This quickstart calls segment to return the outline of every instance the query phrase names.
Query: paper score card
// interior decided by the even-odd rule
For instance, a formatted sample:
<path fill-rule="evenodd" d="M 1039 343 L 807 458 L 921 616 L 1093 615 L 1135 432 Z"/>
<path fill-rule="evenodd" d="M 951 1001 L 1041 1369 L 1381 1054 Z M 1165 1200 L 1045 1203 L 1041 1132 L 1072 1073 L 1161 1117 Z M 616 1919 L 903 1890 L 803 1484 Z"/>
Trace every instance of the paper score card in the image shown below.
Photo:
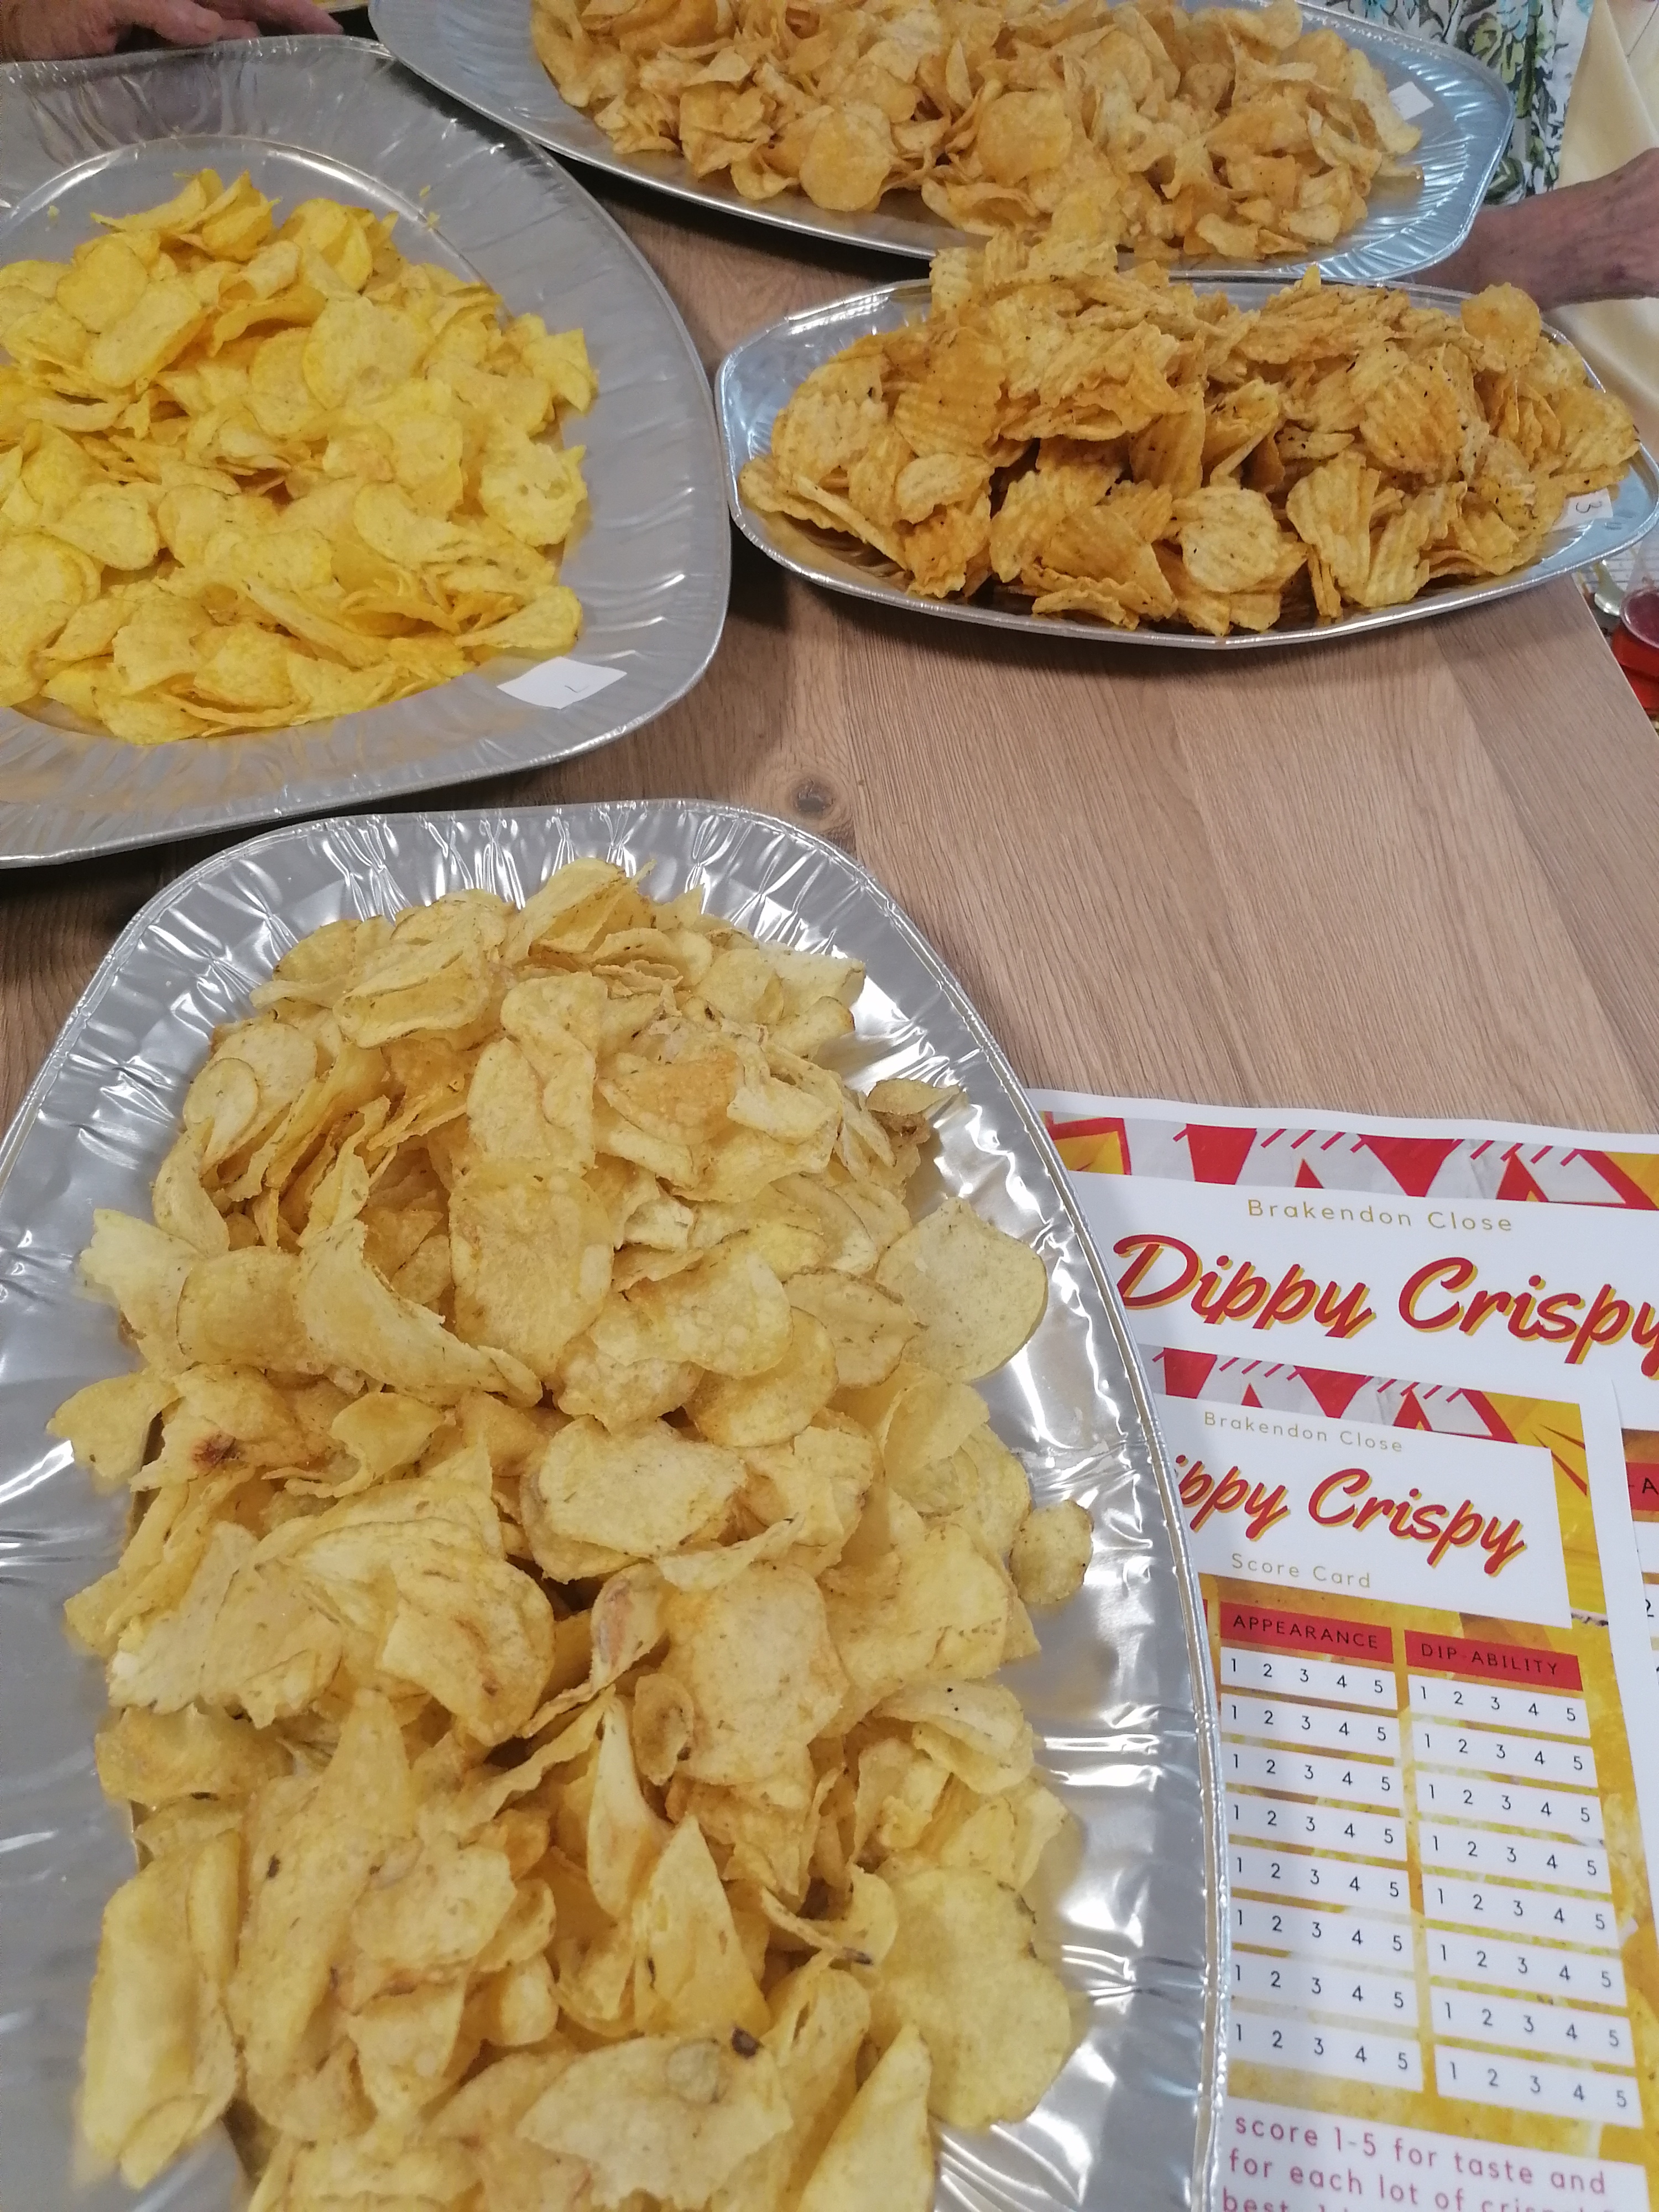
<path fill-rule="evenodd" d="M 1223 2129 L 1221 2212 L 1328 2212 L 1366 2203 L 1421 2212 L 1566 2212 L 1569 2206 L 1659 2207 L 1659 1972 L 1644 1846 L 1659 1834 L 1659 1148 L 1651 1139 L 1281 1115 L 1037 1094 L 1152 1370 L 1207 1607 L 1223 1723 L 1234 1949 L 1230 2090 Z"/>
<path fill-rule="evenodd" d="M 1297 2164 L 1304 2185 L 1251 2197 L 1255 2212 L 1291 2212 L 1348 2199 L 1436 2207 L 1433 2174 L 1451 2212 L 1485 2142 L 1526 2148 L 1592 2201 L 1645 2204 L 1659 2167 L 1653 2085 L 1659 2070 L 1659 1973 L 1629 1731 L 1615 1664 L 1581 1409 L 1572 1403 L 1479 1394 L 1486 1436 L 1423 1427 L 1417 1394 L 1376 1382 L 1360 1397 L 1382 1418 L 1329 1418 L 1172 1394 L 1158 1402 L 1206 1602 L 1220 1708 L 1233 1943 L 1230 2114 L 1296 2107 L 1305 2131 L 1317 2112 L 1368 2123 L 1373 2160 L 1384 2159 L 1400 2127 L 1413 2133 L 1419 2196 L 1391 2199 L 1382 2163 L 1367 2179 L 1360 2134 L 1337 2192 L 1310 2150 Z M 1181 1354 L 1153 1352 L 1153 1376 L 1177 1392 L 1191 1374 Z M 1468 1417 L 1444 1391 L 1446 1419 Z"/>

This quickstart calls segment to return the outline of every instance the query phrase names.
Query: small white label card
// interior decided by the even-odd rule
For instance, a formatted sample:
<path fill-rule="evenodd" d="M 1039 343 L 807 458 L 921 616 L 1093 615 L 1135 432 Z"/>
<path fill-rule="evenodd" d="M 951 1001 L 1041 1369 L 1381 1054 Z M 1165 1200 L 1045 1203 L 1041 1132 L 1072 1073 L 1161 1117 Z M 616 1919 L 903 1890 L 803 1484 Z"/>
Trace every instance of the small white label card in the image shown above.
<path fill-rule="evenodd" d="M 1401 118 L 1409 120 L 1429 111 L 1434 104 L 1431 97 L 1413 82 L 1407 81 L 1391 88 L 1389 95 L 1390 100 Z"/>
<path fill-rule="evenodd" d="M 519 676 L 502 683 L 499 688 L 509 696 L 537 707 L 563 708 L 599 692 L 622 678 L 625 672 L 621 667 L 599 665 L 562 656 L 537 665 Z"/>

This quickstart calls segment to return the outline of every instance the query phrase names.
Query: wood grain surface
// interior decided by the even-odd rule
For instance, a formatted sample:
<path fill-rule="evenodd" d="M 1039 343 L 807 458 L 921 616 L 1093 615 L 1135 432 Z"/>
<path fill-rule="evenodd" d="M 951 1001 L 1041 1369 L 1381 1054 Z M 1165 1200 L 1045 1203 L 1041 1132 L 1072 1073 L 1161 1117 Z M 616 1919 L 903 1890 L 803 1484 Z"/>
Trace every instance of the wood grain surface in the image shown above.
<path fill-rule="evenodd" d="M 1659 928 L 1659 750 L 1575 588 L 1565 581 L 1483 611 L 1320 648 L 1216 658 L 1049 643 L 904 617 L 812 591 L 738 544 L 728 627 L 707 678 L 680 706 L 628 740 L 563 767 L 431 795 L 434 808 L 670 794 L 733 799 L 793 819 L 853 852 L 908 909 L 963 981 L 1028 1081 L 1086 1090 L 1414 1115 L 1473 1115 L 1634 1130 L 1659 1127 L 1659 1030 L 1652 977 Z M 195 843 L 61 869 L 0 874 L 0 1117 L 9 1117 L 67 1012 L 119 928 L 164 881 L 212 848 Z M 908 273 L 908 264 L 781 240 L 736 219 L 693 220 L 639 191 L 605 189 L 605 202 L 662 276 L 710 369 L 736 340 L 783 313 Z"/>

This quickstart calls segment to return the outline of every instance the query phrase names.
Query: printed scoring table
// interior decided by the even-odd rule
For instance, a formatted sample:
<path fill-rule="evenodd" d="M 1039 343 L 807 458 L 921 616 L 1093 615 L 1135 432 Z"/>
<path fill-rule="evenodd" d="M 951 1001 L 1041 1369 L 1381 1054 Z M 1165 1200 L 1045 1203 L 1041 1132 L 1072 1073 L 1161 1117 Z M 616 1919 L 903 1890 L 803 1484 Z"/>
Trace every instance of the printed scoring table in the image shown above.
<path fill-rule="evenodd" d="M 1650 1644 L 1654 1653 L 1656 1671 L 1659 1673 L 1659 1465 L 1626 1463 Z"/>
<path fill-rule="evenodd" d="M 1237 2060 L 1612 2124 L 1639 2124 L 1640 2110 L 1586 1697 L 1571 1654 L 1294 1613 L 1223 1598 L 1218 1665 L 1232 1897 L 1232 2053 Z"/>

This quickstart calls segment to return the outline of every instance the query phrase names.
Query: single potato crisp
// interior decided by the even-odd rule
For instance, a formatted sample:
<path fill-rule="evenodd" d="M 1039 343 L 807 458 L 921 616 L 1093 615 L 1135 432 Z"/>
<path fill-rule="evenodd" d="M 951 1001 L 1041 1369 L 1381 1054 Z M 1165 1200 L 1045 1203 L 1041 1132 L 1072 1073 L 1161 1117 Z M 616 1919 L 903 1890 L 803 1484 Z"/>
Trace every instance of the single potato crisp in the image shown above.
<path fill-rule="evenodd" d="M 584 506 L 581 450 L 559 442 L 561 413 L 589 407 L 597 388 L 580 330 L 550 335 L 534 314 L 504 322 L 498 296 L 434 264 L 406 261 L 392 242 L 393 219 L 319 198 L 302 203 L 277 227 L 274 205 L 242 177 L 228 187 L 204 169 L 165 205 L 112 219 L 66 264 L 28 260 L 0 270 L 0 704 L 47 702 L 121 739 L 144 744 L 325 720 L 441 684 L 503 652 L 557 655 L 573 645 L 581 623 L 577 598 L 558 581 L 557 556 Z"/>
<path fill-rule="evenodd" d="M 252 2212 L 337 2212 L 373 2203 L 482 2212 L 928 2211 L 935 2182 L 930 2119 L 976 2130 L 1033 2108 L 1076 2039 L 1068 1994 L 1034 1948 L 1030 1885 L 1066 1815 L 1035 1768 L 1032 1729 L 999 1669 L 1038 1648 L 1026 1607 L 1066 1602 L 1088 1568 L 1089 1517 L 1074 1501 L 1039 1508 L 973 1383 L 1020 1350 L 1045 1311 L 1042 1261 L 954 1200 L 914 1219 L 904 1193 L 951 1091 L 906 1078 L 852 1091 L 818 1057 L 850 1031 L 863 970 L 848 959 L 761 944 L 703 912 L 700 891 L 656 905 L 616 866 L 580 859 L 555 872 L 523 908 L 468 890 L 387 919 L 334 921 L 291 947 L 193 1079 L 145 1220 L 100 1212 L 83 1272 L 116 1304 L 141 1364 L 79 1391 L 51 1424 L 100 1485 L 131 1486 L 133 1517 L 119 1563 L 66 1607 L 70 1633 L 105 1662 L 112 1711 L 95 1747 L 106 1795 L 132 1809 L 140 1868 L 106 1908 L 87 2029 L 82 2124 L 92 2148 L 140 2187 L 223 2116 L 256 2179 Z"/>

